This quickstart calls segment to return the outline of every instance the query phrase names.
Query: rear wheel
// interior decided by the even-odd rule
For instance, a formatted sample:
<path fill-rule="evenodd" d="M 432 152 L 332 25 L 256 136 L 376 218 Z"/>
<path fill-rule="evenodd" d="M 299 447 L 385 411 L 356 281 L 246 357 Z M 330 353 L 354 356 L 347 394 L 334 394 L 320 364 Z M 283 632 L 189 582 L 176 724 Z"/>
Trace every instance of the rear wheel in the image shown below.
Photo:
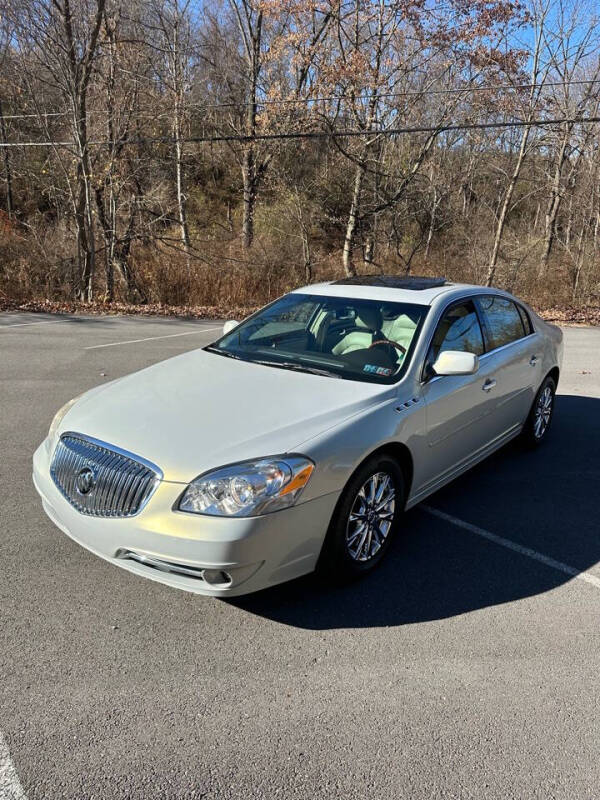
<path fill-rule="evenodd" d="M 357 470 L 343 491 L 333 516 L 318 564 L 318 572 L 326 577 L 344 580 L 358 577 L 374 568 L 385 555 L 395 532 L 405 503 L 405 484 L 401 468 L 395 460 L 385 453 L 371 458 Z"/>
<path fill-rule="evenodd" d="M 556 386 L 555 382 L 552 377 L 547 377 L 542 384 L 536 396 L 531 410 L 522 432 L 522 438 L 527 445 L 532 446 L 537 446 L 542 442 L 546 435 L 551 423 L 554 409 Z"/>

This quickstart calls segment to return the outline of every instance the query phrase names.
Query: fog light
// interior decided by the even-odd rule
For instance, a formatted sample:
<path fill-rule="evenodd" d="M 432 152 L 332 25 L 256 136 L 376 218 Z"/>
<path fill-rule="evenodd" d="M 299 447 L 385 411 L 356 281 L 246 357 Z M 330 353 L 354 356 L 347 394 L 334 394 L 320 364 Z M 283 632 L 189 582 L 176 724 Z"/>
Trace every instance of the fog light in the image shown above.
<path fill-rule="evenodd" d="M 202 576 L 205 581 L 211 585 L 216 586 L 229 586 L 232 582 L 232 578 L 230 574 L 222 570 L 204 569 Z"/>

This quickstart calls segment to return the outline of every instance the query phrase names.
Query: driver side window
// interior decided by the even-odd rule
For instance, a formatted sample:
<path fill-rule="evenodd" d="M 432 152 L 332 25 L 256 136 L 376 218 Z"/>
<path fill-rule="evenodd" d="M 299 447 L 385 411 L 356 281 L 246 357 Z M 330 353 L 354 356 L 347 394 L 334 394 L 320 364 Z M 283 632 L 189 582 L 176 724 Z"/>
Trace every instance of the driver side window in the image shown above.
<path fill-rule="evenodd" d="M 447 350 L 469 352 L 479 356 L 486 352 L 481 328 L 473 301 L 466 301 L 453 306 L 445 312 L 437 327 L 427 355 L 425 370 L 425 377 L 431 376 L 433 365 L 441 353 Z"/>

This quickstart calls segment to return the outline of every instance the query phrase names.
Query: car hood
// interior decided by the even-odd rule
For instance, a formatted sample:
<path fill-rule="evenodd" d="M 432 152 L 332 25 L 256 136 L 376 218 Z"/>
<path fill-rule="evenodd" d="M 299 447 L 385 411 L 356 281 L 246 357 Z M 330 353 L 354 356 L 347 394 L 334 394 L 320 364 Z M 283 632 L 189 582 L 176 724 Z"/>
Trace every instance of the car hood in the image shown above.
<path fill-rule="evenodd" d="M 92 390 L 75 403 L 62 420 L 58 432 L 72 431 L 91 436 L 150 460 L 162 469 L 165 480 L 187 483 L 206 470 L 236 461 L 297 451 L 302 443 L 351 416 L 392 396 L 395 388 L 281 369 L 235 360 L 202 350 L 196 350 L 165 361 Z"/>

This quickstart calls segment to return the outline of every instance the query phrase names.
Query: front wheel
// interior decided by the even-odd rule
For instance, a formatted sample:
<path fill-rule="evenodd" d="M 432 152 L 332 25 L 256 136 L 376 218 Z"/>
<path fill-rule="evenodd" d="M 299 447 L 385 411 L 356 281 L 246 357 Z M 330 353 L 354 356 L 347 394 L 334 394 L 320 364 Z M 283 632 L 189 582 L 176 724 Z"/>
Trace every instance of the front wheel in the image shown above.
<path fill-rule="evenodd" d="M 556 387 L 555 381 L 551 377 L 547 377 L 542 384 L 537 394 L 522 433 L 522 438 L 527 445 L 535 447 L 541 443 L 545 437 L 550 426 L 554 410 Z"/>
<path fill-rule="evenodd" d="M 405 486 L 402 470 L 396 461 L 388 455 L 383 454 L 371 458 L 355 472 L 345 488 L 336 507 L 324 544 L 317 569 L 322 576 L 342 580 L 355 578 L 374 568 L 385 555 L 398 525 L 405 501 Z"/>

